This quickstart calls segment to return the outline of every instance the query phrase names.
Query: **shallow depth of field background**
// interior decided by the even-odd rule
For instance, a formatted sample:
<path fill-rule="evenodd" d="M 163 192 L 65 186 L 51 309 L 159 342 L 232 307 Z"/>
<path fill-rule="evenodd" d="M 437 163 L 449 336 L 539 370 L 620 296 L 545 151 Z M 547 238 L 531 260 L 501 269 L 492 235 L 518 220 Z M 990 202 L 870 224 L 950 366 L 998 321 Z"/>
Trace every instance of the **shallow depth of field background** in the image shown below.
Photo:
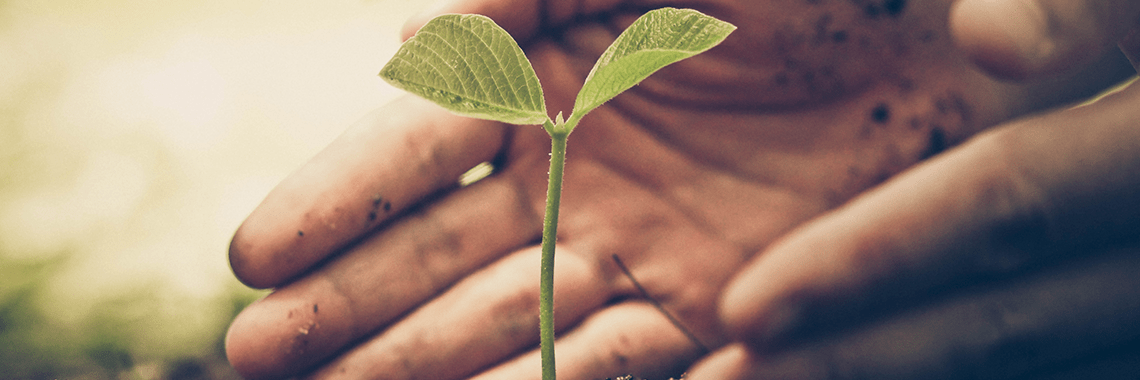
<path fill-rule="evenodd" d="M 224 361 L 222 339 L 229 320 L 241 307 L 264 294 L 240 285 L 230 274 L 225 255 L 231 233 L 273 186 L 367 112 L 399 95 L 375 75 L 398 46 L 398 30 L 406 18 L 425 7 L 424 2 L 405 0 L 274 1 L 0 0 L 0 379 L 210 379 L 235 377 Z"/>

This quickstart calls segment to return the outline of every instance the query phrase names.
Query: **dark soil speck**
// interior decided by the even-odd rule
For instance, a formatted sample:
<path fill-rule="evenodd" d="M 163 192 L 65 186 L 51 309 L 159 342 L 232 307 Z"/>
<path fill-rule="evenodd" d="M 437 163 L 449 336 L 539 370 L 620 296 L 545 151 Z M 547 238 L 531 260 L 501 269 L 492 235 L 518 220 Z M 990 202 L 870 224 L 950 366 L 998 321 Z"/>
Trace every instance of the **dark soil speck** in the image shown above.
<path fill-rule="evenodd" d="M 847 32 L 843 30 L 839 30 L 832 33 L 831 38 L 834 43 L 843 43 L 847 41 L 848 37 L 848 36 Z"/>
<path fill-rule="evenodd" d="M 893 17 L 897 17 L 904 11 L 906 4 L 906 0 L 888 0 L 884 2 L 883 7 L 887 14 Z"/>
<path fill-rule="evenodd" d="M 874 107 L 871 111 L 870 116 L 871 120 L 877 123 L 882 124 L 888 122 L 890 118 L 890 108 L 885 104 L 880 103 Z"/>
<path fill-rule="evenodd" d="M 944 131 L 940 128 L 936 128 L 931 129 L 927 150 L 923 152 L 922 159 L 929 158 L 938 154 L 945 150 L 947 147 L 946 136 Z"/>

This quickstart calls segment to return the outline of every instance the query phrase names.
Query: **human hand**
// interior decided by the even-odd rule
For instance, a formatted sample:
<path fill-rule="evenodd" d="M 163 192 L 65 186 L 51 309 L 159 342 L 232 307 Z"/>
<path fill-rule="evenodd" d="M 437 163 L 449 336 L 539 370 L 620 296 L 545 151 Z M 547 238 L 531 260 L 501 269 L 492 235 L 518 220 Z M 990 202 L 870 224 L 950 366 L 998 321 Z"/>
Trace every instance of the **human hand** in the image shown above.
<path fill-rule="evenodd" d="M 727 330 L 738 340 L 698 364 L 687 379 L 900 379 L 1021 378 L 1058 371 L 1067 378 L 1135 377 L 1135 352 L 1125 372 L 1097 360 L 1134 349 L 1140 330 L 1140 178 L 1140 83 L 1136 83 L 1091 105 L 1057 111 L 1001 125 L 897 177 L 787 235 L 759 255 L 728 286 L 719 306 Z M 1084 53 L 1117 41 L 1135 65 L 1140 54 L 1140 4 L 1135 2 L 961 1 L 955 8 L 954 29 L 966 52 L 997 74 L 1023 79 L 1048 75 L 1085 60 Z M 1024 49 L 1011 49 L 1003 35 L 984 20 L 1001 20 L 1010 25 L 1022 25 L 1016 4 L 1034 7 L 1050 17 L 1054 42 L 1040 41 L 1023 45 L 1053 46 L 1052 51 L 1023 54 Z M 1103 7 L 1092 13 L 1073 12 L 1082 6 Z"/>
<path fill-rule="evenodd" d="M 715 302 L 728 278 L 753 255 L 793 227 L 985 127 L 1029 108 L 1021 99 L 1026 87 L 998 82 L 970 68 L 952 46 L 944 24 L 950 3 L 771 3 L 721 1 L 703 3 L 699 9 L 740 27 L 721 47 L 667 68 L 583 119 L 568 151 L 555 286 L 560 376 L 565 379 L 594 378 L 630 373 L 651 376 L 679 372 L 703 353 L 644 301 L 610 259 L 619 255 L 640 282 L 706 344 L 715 347 L 727 341 L 717 322 Z M 254 379 L 307 374 L 314 378 L 537 378 L 537 241 L 544 199 L 549 140 L 540 127 L 507 125 L 456 117 L 423 101 L 407 97 L 372 114 L 276 188 L 236 233 L 230 250 L 234 272 L 248 285 L 278 289 L 241 313 L 227 336 L 227 353 L 238 372 Z M 439 11 L 488 14 L 521 41 L 541 80 L 552 110 L 567 109 L 596 57 L 650 2 L 546 2 L 520 0 L 456 2 Z M 454 185 L 460 173 L 482 161 L 495 161 L 497 173 L 466 188 Z M 430 17 L 411 22 L 411 31 Z"/>

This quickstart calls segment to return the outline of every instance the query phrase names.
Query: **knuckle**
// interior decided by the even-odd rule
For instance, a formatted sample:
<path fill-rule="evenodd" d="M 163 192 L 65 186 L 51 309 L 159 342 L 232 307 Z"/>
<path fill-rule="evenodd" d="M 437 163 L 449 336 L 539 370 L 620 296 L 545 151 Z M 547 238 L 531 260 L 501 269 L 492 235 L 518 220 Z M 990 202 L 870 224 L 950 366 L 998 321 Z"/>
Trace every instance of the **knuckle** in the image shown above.
<path fill-rule="evenodd" d="M 1032 329 L 1032 320 L 1024 306 L 1023 301 L 1003 299 L 990 299 L 977 304 L 979 316 L 978 338 L 980 342 L 972 351 L 973 363 L 963 363 L 958 368 L 988 369 L 987 371 L 997 372 L 1013 370 L 1017 364 L 1031 362 L 1032 358 L 1040 354 L 1040 344 L 1025 332 Z"/>
<path fill-rule="evenodd" d="M 976 210 L 985 214 L 981 240 L 986 245 L 978 255 L 975 264 L 982 272 L 1008 273 L 1023 268 L 1043 254 L 1056 242 L 1056 218 L 1045 188 L 1043 178 L 1031 168 L 1023 151 L 1017 148 L 1031 144 L 1023 130 L 1007 128 L 980 136 L 978 150 L 984 152 L 988 168 L 983 169 L 972 185 L 972 195 Z"/>

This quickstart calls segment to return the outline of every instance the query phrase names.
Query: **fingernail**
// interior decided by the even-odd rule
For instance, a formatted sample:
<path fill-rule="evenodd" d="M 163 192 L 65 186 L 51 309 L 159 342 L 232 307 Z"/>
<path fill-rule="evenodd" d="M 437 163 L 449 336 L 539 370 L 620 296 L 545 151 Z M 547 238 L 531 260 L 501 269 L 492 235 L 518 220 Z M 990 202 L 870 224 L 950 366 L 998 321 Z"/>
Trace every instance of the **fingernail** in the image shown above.
<path fill-rule="evenodd" d="M 1007 1 L 998 3 L 1007 8 L 993 13 L 998 19 L 993 20 L 1005 33 L 1025 67 L 1031 70 L 1045 65 L 1055 53 L 1057 45 L 1049 36 L 1049 22 L 1048 15 L 1037 2 L 1029 1 Z"/>
<path fill-rule="evenodd" d="M 1037 2 L 1029 1 L 960 0 L 955 2 L 951 12 L 951 27 L 957 44 L 966 51 L 977 65 L 992 74 L 1013 79 L 1023 79 L 1030 76 L 1049 63 L 1058 48 L 1056 42 L 1050 38 L 1049 15 Z"/>
<path fill-rule="evenodd" d="M 1042 60 L 1047 59 L 1053 55 L 1053 51 L 1057 51 L 1057 44 L 1049 36 L 1049 17 L 1036 1 L 1010 1 L 1011 5 L 1021 5 L 1024 17 L 1019 17 L 1021 23 L 1013 23 L 1008 26 L 1010 36 L 1016 44 L 1021 53 L 1021 57 L 1025 58 L 1028 63 L 1041 64 Z"/>

